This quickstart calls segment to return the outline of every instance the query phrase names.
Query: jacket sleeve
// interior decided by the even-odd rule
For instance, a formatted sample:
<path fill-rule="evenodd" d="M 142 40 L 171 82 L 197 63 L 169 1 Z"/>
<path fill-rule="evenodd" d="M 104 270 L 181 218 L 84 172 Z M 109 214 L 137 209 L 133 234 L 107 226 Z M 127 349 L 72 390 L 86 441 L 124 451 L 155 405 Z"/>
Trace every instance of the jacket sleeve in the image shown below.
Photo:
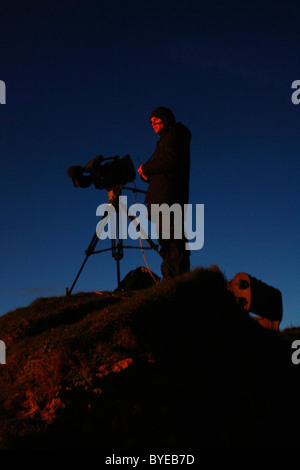
<path fill-rule="evenodd" d="M 143 172 L 146 176 L 150 176 L 154 174 L 167 173 L 173 172 L 176 168 L 178 159 L 175 142 L 175 136 L 171 134 L 172 135 L 167 135 L 163 142 L 159 142 L 156 150 L 151 158 L 142 166 Z"/>

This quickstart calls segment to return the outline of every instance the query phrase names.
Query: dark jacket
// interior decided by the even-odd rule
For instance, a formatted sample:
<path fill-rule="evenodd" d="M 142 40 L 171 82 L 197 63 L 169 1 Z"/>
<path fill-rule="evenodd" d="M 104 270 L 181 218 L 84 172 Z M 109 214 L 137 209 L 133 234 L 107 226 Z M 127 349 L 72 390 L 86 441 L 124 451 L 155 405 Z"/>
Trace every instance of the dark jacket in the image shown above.
<path fill-rule="evenodd" d="M 157 142 L 155 151 L 149 160 L 142 167 L 144 175 L 148 177 L 149 185 L 145 200 L 146 204 L 158 204 L 167 203 L 169 206 L 175 203 L 184 204 L 188 204 L 189 192 L 190 156 L 190 147 L 191 133 L 182 123 L 178 123 L 167 129 Z"/>

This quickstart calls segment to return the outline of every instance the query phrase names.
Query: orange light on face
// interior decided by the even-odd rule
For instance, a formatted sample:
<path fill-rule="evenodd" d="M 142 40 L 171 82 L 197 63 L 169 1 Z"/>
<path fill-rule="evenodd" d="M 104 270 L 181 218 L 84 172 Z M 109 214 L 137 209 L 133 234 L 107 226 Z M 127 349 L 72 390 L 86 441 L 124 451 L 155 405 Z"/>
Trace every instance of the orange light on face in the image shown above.
<path fill-rule="evenodd" d="M 152 117 L 151 120 L 151 124 L 155 132 L 158 134 L 164 129 L 164 123 L 160 118 Z"/>

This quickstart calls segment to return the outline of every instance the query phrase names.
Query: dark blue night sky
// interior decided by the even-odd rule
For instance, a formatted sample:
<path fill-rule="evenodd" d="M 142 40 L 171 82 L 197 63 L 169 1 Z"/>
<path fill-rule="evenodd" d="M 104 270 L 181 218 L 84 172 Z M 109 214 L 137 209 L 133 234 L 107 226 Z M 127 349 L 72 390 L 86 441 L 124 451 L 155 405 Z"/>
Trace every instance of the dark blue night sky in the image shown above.
<path fill-rule="evenodd" d="M 299 326 L 300 198 L 300 135 L 299 131 L 300 107 L 292 103 L 292 83 L 300 78 L 300 3 L 293 1 L 125 1 L 32 1 L 2 1 L 0 16 L 0 79 L 6 83 L 6 104 L 0 106 L 1 148 L 1 314 L 29 303 L 37 297 L 63 295 L 74 280 L 99 220 L 96 216 L 97 205 L 107 201 L 107 191 L 74 188 L 66 172 L 70 165 L 83 165 L 98 153 L 108 157 L 130 154 L 136 169 L 149 158 L 155 147 L 156 137 L 149 123 L 150 111 L 160 105 L 170 107 L 176 116 L 192 132 L 190 204 L 205 204 L 205 243 L 201 250 L 192 252 L 192 267 L 217 264 L 229 281 L 238 272 L 243 271 L 282 291 L 284 316 L 281 326 Z M 110 253 L 90 257 L 74 291 L 113 290 L 116 286 L 116 267 Z M 138 266 L 146 266 L 140 250 L 128 250 L 121 262 L 121 276 Z M 154 251 L 147 251 L 146 256 L 150 268 L 160 276 L 160 259 Z M 147 186 L 137 177 L 136 186 L 145 190 Z M 134 200 L 133 193 L 126 193 L 130 205 Z M 143 196 L 139 195 L 136 202 L 143 202 Z"/>

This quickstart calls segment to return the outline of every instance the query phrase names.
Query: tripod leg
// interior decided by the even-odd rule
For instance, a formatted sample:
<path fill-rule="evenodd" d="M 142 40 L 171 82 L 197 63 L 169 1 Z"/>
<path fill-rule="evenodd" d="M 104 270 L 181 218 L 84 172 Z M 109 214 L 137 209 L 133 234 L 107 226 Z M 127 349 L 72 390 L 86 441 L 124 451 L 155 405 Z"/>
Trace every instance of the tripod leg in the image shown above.
<path fill-rule="evenodd" d="M 123 257 L 123 245 L 122 240 L 118 240 L 117 243 L 115 239 L 112 239 L 111 242 L 111 247 L 112 245 L 111 251 L 112 249 L 112 255 L 116 262 L 117 266 L 117 279 L 118 289 L 120 285 L 120 261 Z"/>
<path fill-rule="evenodd" d="M 125 212 L 131 222 L 132 221 L 136 226 L 136 227 L 140 232 L 146 240 L 150 247 L 150 248 L 155 250 L 163 260 L 166 264 L 172 273 L 175 274 L 175 273 L 172 267 L 167 263 L 165 259 L 162 255 L 159 250 L 159 245 L 154 243 L 148 236 L 148 234 L 142 229 L 140 225 L 137 221 L 136 217 L 130 214 L 126 207 L 123 206 L 122 201 L 121 203 L 119 199 L 119 207 Z"/>
<path fill-rule="evenodd" d="M 95 248 L 99 239 L 98 235 L 96 231 L 87 249 L 86 251 L 85 249 L 86 256 L 82 265 L 70 289 L 66 288 L 66 294 L 67 296 L 71 295 L 71 294 L 76 283 L 86 263 L 88 258 L 90 255 L 95 253 Z M 106 217 L 106 213 L 104 213 L 101 220 L 102 220 Z M 111 205 L 109 204 L 108 203 L 107 207 Z"/>
<path fill-rule="evenodd" d="M 116 260 L 117 266 L 117 283 L 119 289 L 120 286 L 120 281 L 121 283 L 120 276 L 120 260 L 119 256 Z"/>
<path fill-rule="evenodd" d="M 69 296 L 70 296 L 77 281 L 82 271 L 89 256 L 90 255 L 86 255 L 86 257 L 76 277 L 70 289 L 67 288 L 66 291 L 66 295 Z"/>
<path fill-rule="evenodd" d="M 88 258 L 90 255 L 110 250 L 117 263 L 117 272 L 118 288 L 120 284 L 120 260 L 123 256 L 123 247 L 121 239 L 116 242 L 113 238 L 111 241 L 111 248 L 98 251 L 95 251 L 96 246 L 99 239 L 98 235 L 96 231 L 86 251 L 85 249 L 86 256 L 73 283 L 70 289 L 66 287 L 66 296 L 70 296 L 79 277 L 86 263 Z M 107 216 L 105 212 L 101 220 L 102 220 Z M 119 226 L 117 226 L 117 232 L 119 238 Z M 107 207 L 111 206 L 111 204 L 108 204 Z M 118 216 L 117 218 L 117 225 L 118 223 Z M 118 212 L 118 206 L 117 209 Z"/>
<path fill-rule="evenodd" d="M 71 295 L 71 294 L 76 283 L 86 263 L 89 256 L 93 253 L 95 248 L 98 241 L 97 233 L 96 235 L 95 233 L 91 241 L 87 250 L 85 251 L 86 255 L 86 256 L 83 262 L 75 279 L 70 289 L 66 288 L 66 294 L 67 296 Z"/>

